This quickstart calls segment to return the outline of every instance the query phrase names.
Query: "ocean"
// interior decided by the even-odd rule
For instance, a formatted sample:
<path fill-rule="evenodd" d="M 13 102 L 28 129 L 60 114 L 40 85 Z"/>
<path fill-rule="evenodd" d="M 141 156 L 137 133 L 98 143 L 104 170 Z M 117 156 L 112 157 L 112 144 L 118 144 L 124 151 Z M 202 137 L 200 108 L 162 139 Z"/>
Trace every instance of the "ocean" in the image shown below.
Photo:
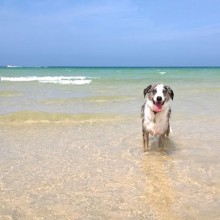
<path fill-rule="evenodd" d="M 220 162 L 219 158 L 220 150 L 219 126 L 220 122 L 220 106 L 218 101 L 220 94 L 220 68 L 209 67 L 193 68 L 138 68 L 70 67 L 14 67 L 0 67 L 0 199 L 1 203 L 0 212 L 0 219 L 167 219 L 220 219 Z M 160 151 L 157 145 L 157 138 L 150 137 L 150 152 L 143 153 L 140 112 L 144 100 L 143 91 L 149 84 L 162 83 L 171 87 L 174 92 L 174 99 L 171 104 L 172 108 L 171 125 L 173 133 L 166 141 L 164 152 Z"/>

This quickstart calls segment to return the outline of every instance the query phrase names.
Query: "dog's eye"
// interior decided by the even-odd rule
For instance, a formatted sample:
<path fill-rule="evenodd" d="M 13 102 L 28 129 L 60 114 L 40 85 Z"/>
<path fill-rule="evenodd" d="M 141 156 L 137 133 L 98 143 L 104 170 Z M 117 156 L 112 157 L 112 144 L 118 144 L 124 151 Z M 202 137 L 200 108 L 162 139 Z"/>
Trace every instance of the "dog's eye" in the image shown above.
<path fill-rule="evenodd" d="M 164 90 L 163 88 L 163 93 L 166 94 L 168 90 L 165 88 Z"/>
<path fill-rule="evenodd" d="M 157 92 L 156 88 L 155 90 L 154 88 L 152 91 L 153 94 L 156 94 Z"/>

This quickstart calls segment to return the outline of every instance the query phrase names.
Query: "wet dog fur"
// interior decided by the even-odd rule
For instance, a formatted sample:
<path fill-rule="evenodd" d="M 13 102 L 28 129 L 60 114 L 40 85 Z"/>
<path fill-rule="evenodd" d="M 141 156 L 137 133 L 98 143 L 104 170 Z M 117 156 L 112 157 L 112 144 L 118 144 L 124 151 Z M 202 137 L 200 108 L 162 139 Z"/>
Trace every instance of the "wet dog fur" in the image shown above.
<path fill-rule="evenodd" d="M 170 122 L 169 122 L 171 114 L 170 100 L 174 98 L 174 93 L 172 89 L 168 86 L 161 84 L 156 84 L 154 85 L 150 85 L 146 88 L 144 89 L 143 94 L 144 92 L 144 97 L 146 97 L 146 101 L 142 107 L 141 112 L 142 121 L 143 143 L 144 151 L 148 151 L 149 149 L 149 134 L 153 135 L 154 136 L 159 136 L 159 146 L 162 150 L 164 147 L 165 136 L 168 136 L 170 132 Z"/>

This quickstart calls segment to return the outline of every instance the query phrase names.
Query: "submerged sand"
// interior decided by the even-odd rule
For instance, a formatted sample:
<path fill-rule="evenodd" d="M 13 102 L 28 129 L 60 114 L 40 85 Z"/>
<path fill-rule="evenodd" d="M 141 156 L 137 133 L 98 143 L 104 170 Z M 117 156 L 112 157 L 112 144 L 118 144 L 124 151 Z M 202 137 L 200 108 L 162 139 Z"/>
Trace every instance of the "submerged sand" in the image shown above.
<path fill-rule="evenodd" d="M 163 219 L 167 220 L 178 219 L 219 219 L 220 213 L 220 181 L 218 153 L 218 138 L 212 136 L 210 131 L 201 143 L 200 137 L 203 130 L 197 126 L 197 131 L 184 136 L 184 127 L 177 128 L 182 122 L 174 123 L 173 128 L 176 132 L 166 142 L 165 152 L 160 152 L 157 146 L 157 139 L 151 138 L 151 151 L 143 154 L 140 119 L 120 122 L 116 121 L 99 123 L 65 124 L 44 123 L 32 124 L 1 125 L 0 164 L 0 219 L 52 219 Z"/>

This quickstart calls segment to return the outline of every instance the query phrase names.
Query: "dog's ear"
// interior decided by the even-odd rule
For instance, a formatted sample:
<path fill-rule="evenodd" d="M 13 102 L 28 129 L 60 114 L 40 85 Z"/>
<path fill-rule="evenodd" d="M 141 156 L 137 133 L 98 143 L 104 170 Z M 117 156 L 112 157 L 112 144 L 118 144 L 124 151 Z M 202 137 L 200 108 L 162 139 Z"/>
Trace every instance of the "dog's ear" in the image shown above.
<path fill-rule="evenodd" d="M 174 93 L 172 89 L 168 86 L 166 86 L 167 90 L 168 90 L 168 94 L 169 94 L 172 100 L 173 100 L 174 96 Z"/>
<path fill-rule="evenodd" d="M 145 88 L 143 92 L 144 96 L 145 97 L 147 93 L 149 93 L 152 87 L 152 85 L 150 85 L 146 88 Z"/>

